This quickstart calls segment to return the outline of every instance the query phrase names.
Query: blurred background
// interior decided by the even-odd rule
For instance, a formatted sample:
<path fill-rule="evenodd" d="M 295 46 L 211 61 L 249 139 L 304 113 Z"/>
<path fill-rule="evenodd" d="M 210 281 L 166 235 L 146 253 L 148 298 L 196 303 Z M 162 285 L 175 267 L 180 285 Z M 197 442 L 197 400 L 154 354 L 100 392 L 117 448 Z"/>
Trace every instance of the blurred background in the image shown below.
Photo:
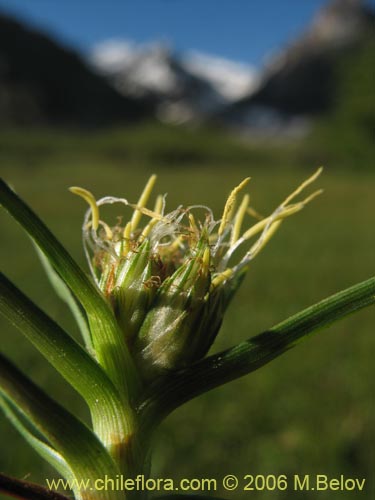
<path fill-rule="evenodd" d="M 168 194 L 168 205 L 203 203 L 211 206 L 219 218 L 226 195 L 241 180 L 250 174 L 252 203 L 262 214 L 272 211 L 289 192 L 320 165 L 326 166 L 319 183 L 326 193 L 284 225 L 267 249 L 256 259 L 211 352 L 218 351 L 258 333 L 320 299 L 374 274 L 374 132 L 375 2 L 355 0 L 213 1 L 130 1 L 50 2 L 46 0 L 0 0 L 0 173 L 37 212 L 84 267 L 80 230 L 84 207 L 66 191 L 69 185 L 82 185 L 99 197 L 109 194 L 135 200 L 150 173 L 159 174 L 159 191 Z M 204 477 L 221 479 L 225 474 L 317 474 L 367 478 L 366 492 L 319 492 L 319 499 L 371 499 L 374 494 L 374 312 L 368 310 L 320 333 L 258 372 L 199 398 L 177 411 L 164 423 L 155 445 L 155 477 Z M 2 212 L 0 257 L 4 271 L 15 283 L 69 331 L 77 333 L 64 305 L 54 297 L 27 236 Z M 87 419 L 87 412 L 79 398 L 15 329 L 0 318 L 0 348 L 26 373 L 72 411 Z M 54 474 L 2 417 L 0 421 L 0 472 L 38 482 Z M 315 494 L 287 492 L 252 492 L 253 499 L 315 499 Z M 225 498 L 242 499 L 243 493 L 218 491 Z"/>

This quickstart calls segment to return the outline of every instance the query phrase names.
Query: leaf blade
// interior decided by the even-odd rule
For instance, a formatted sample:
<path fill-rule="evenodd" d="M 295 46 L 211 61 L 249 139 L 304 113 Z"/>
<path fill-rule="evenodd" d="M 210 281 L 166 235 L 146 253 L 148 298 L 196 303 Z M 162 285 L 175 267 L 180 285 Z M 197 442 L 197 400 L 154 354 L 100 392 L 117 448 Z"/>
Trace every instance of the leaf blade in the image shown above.
<path fill-rule="evenodd" d="M 153 427 L 158 420 L 159 422 L 173 410 L 187 401 L 207 391 L 255 371 L 296 345 L 296 343 L 315 331 L 324 328 L 337 321 L 364 308 L 375 304 L 375 276 L 365 281 L 357 284 L 327 298 L 309 307 L 262 333 L 225 351 L 208 357 L 184 369 L 173 373 L 159 385 L 150 386 L 149 395 L 140 405 L 139 411 L 144 413 L 145 430 L 148 426 Z"/>
<path fill-rule="evenodd" d="M 76 478 L 93 481 L 99 477 L 104 477 L 105 473 L 115 477 L 119 470 L 103 445 L 92 431 L 84 424 L 46 394 L 4 357 L 0 355 L 0 393 L 14 404 L 22 414 L 51 444 L 64 458 L 73 472 Z M 102 498 L 108 500 L 120 500 L 121 496 L 107 495 L 103 492 L 95 498 Z M 83 493 L 82 499 L 86 497 Z"/>
<path fill-rule="evenodd" d="M 0 312 L 34 345 L 85 400 L 90 408 L 95 431 L 103 442 L 116 457 L 122 457 L 123 453 L 119 443 L 126 443 L 128 436 L 133 432 L 133 410 L 127 407 L 103 369 L 87 352 L 8 280 L 4 275 L 0 272 Z"/>
<path fill-rule="evenodd" d="M 34 449 L 38 454 L 58 471 L 61 476 L 69 480 L 73 479 L 74 475 L 64 458 L 54 449 L 33 434 L 23 423 L 9 403 L 7 403 L 6 399 L 0 395 L 0 407 L 3 411 L 5 415 L 22 436 Z"/>
<path fill-rule="evenodd" d="M 46 256 L 52 266 L 71 290 L 85 309 L 89 320 L 92 337 L 98 359 L 122 394 L 132 397 L 139 387 L 139 381 L 133 361 L 130 355 L 124 338 L 108 305 L 93 283 L 82 270 L 63 246 L 34 212 L 30 208 L 4 181 L 0 178 L 0 202 L 9 213 L 23 228 Z"/>
<path fill-rule="evenodd" d="M 87 322 L 87 318 L 85 317 L 83 312 L 80 308 L 78 303 L 71 292 L 69 288 L 54 269 L 45 255 L 35 243 L 34 245 L 38 256 L 50 282 L 57 295 L 68 305 L 74 317 L 79 328 L 87 349 L 90 353 L 94 353 L 90 331 Z"/>

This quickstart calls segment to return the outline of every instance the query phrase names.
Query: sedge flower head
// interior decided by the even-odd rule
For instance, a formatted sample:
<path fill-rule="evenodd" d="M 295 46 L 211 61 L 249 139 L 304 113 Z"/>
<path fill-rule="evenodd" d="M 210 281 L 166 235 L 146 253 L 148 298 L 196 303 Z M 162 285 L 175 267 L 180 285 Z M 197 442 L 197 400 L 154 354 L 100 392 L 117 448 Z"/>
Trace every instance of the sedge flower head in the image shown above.
<path fill-rule="evenodd" d="M 213 342 L 220 328 L 226 308 L 240 284 L 251 262 L 265 246 L 286 218 L 298 212 L 322 191 L 317 191 L 301 201 L 295 201 L 302 191 L 318 177 L 321 169 L 304 182 L 267 217 L 261 217 L 251 208 L 249 195 L 243 192 L 250 179 L 246 178 L 232 190 L 225 204 L 221 217 L 216 220 L 211 209 L 203 205 L 185 207 L 180 206 L 170 212 L 166 210 L 166 196 L 158 196 L 152 209 L 147 206 L 156 179 L 154 175 L 149 179 L 138 201 L 133 204 L 126 199 L 109 196 L 96 200 L 92 193 L 82 188 L 72 187 L 71 191 L 85 199 L 89 206 L 83 221 L 83 243 L 87 259 L 96 284 L 111 306 L 120 328 L 145 378 L 152 377 L 195 361 L 205 355 Z M 103 205 L 121 204 L 130 209 L 130 219 L 124 223 L 120 218 L 116 225 L 111 225 L 101 219 L 100 215 Z M 249 215 L 258 219 L 256 223 L 247 227 L 246 219 Z"/>

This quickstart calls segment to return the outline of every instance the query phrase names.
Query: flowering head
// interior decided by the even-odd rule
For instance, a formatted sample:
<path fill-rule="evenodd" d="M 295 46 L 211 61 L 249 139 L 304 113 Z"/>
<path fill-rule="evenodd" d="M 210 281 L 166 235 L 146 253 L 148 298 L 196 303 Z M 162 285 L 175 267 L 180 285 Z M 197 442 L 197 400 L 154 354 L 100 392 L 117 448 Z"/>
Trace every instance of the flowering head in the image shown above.
<path fill-rule="evenodd" d="M 166 212 L 166 197 L 158 195 L 153 209 L 146 208 L 157 176 L 152 176 L 147 183 L 137 203 L 131 203 L 124 198 L 106 197 L 96 200 L 90 192 L 73 186 L 71 191 L 85 199 L 90 205 L 83 222 L 83 244 L 90 268 L 97 285 L 108 301 L 145 378 L 194 362 L 206 354 L 220 328 L 224 313 L 232 297 L 238 288 L 249 264 L 268 242 L 285 218 L 299 211 L 322 191 L 317 191 L 302 201 L 292 202 L 321 173 L 320 169 L 297 188 L 270 216 L 262 218 L 250 207 L 248 194 L 244 194 L 238 205 L 238 198 L 250 179 L 245 180 L 232 190 L 225 204 L 221 218 L 216 220 L 211 210 L 205 206 L 178 207 L 170 212 Z M 131 210 L 131 216 L 125 224 L 120 218 L 117 224 L 110 226 L 100 218 L 101 206 L 115 203 L 121 204 Z M 247 214 L 260 219 L 246 230 L 242 230 Z M 237 250 L 246 246 L 246 250 L 236 260 Z M 141 225 L 142 217 L 145 223 Z"/>

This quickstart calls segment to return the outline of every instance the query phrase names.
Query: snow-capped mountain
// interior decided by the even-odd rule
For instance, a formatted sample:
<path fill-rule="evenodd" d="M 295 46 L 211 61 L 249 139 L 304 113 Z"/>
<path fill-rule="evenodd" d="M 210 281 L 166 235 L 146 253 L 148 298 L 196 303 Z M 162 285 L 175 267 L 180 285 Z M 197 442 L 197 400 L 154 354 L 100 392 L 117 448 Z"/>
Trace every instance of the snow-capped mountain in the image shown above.
<path fill-rule="evenodd" d="M 259 79 L 257 70 L 251 66 L 219 57 L 213 56 L 196 51 L 190 51 L 182 57 L 182 63 L 185 68 L 196 76 L 209 81 L 219 94 L 225 99 L 229 101 L 236 100 L 250 93 L 257 87 Z"/>
<path fill-rule="evenodd" d="M 161 119 L 174 122 L 185 122 L 193 120 L 201 120 L 225 107 L 230 103 L 248 94 L 256 87 L 258 80 L 257 73 L 252 67 L 224 59 L 196 52 L 191 52 L 178 56 L 167 45 L 160 43 L 142 44 L 121 40 L 109 40 L 95 47 L 90 57 L 91 64 L 101 73 L 107 76 L 117 90 L 128 96 L 147 97 L 157 103 L 158 114 Z"/>
<path fill-rule="evenodd" d="M 316 115 L 326 112 L 333 106 L 336 95 L 336 85 L 335 76 L 338 62 L 348 50 L 355 48 L 365 37 L 372 33 L 375 16 L 374 11 L 368 7 L 363 0 L 331 0 L 318 11 L 305 31 L 293 42 L 273 55 L 263 69 L 260 83 L 256 91 L 228 106 L 223 112 L 219 112 L 217 119 L 223 124 L 246 129 L 252 133 L 267 133 L 278 135 L 285 133 L 295 135 L 296 130 L 298 134 L 308 129 L 308 122 Z"/>
<path fill-rule="evenodd" d="M 173 95 L 176 91 L 181 83 L 181 75 L 178 75 L 173 66 L 172 56 L 168 47 L 160 43 L 138 45 L 133 42 L 121 40 L 110 40 L 96 46 L 91 56 L 91 61 L 100 72 L 110 77 L 115 86 L 124 93 L 142 95 L 152 93 L 150 94 Z"/>

